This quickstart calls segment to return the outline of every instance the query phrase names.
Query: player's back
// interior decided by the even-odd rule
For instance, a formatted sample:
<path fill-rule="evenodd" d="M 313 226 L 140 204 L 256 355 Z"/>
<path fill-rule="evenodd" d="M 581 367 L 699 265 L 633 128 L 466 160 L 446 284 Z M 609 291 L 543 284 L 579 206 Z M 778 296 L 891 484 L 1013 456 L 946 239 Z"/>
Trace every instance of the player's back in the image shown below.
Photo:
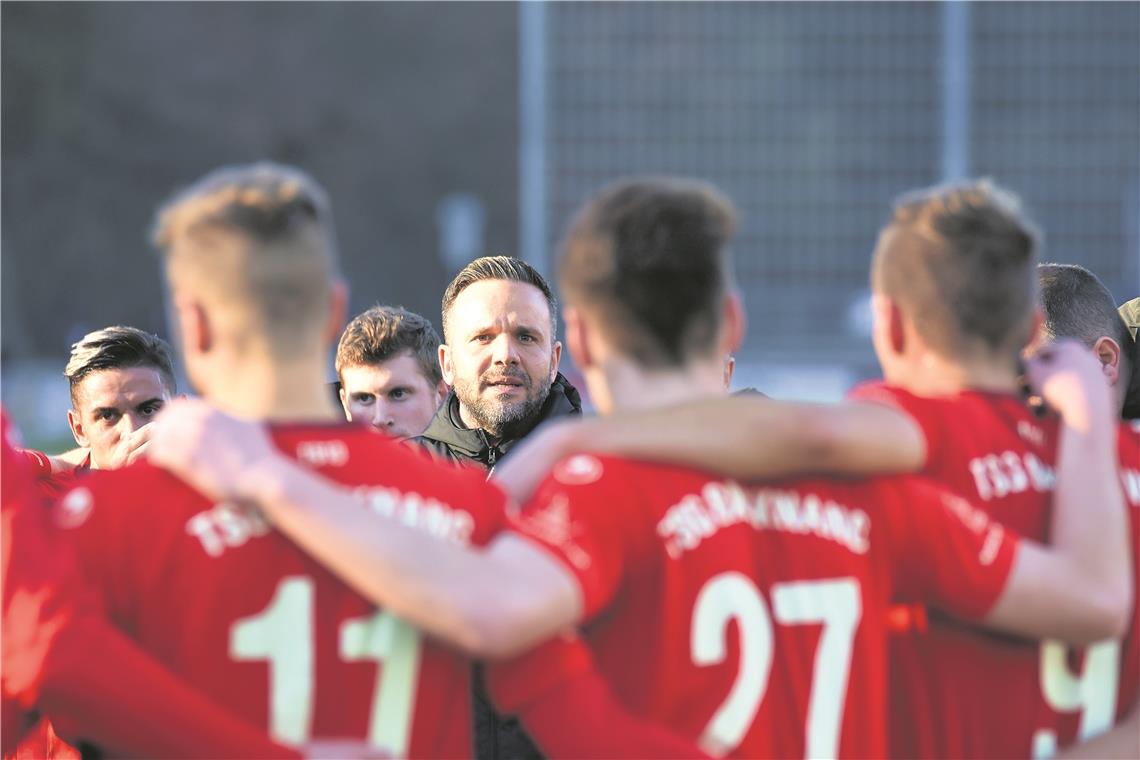
<path fill-rule="evenodd" d="M 1003 757 L 1052 754 L 1053 749 L 1106 729 L 1135 697 L 1135 685 L 1117 697 L 1117 687 L 1133 682 L 1121 668 L 1120 641 L 1093 646 L 1084 657 L 1057 642 L 1039 642 L 986 633 L 933 614 L 928 624 L 908 625 L 892 635 L 892 713 L 899 717 L 892 730 L 892 755 L 908 757 Z M 998 521 L 1035 540 L 1048 541 L 1059 429 L 1056 419 L 1040 419 L 1016 395 L 970 391 L 943 398 L 923 398 L 878 382 L 855 389 L 854 398 L 887 402 L 906 411 L 922 428 L 929 448 L 923 474 L 963 495 Z M 1121 463 L 1128 466 L 1128 433 L 1121 430 Z"/>
<path fill-rule="evenodd" d="M 892 597 L 938 593 L 962 612 L 981 615 L 992 600 L 963 593 L 964 584 L 937 571 L 959 564 L 964 545 L 977 557 L 980 537 L 942 504 L 938 490 L 911 479 L 887 479 L 848 484 L 820 481 L 747 488 L 698 472 L 607 458 L 575 457 L 563 463 L 538 493 L 519 528 L 559 552 L 580 578 L 585 604 L 584 636 L 617 695 L 632 711 L 664 723 L 715 753 L 746 757 L 883 756 L 886 751 L 886 608 Z M 1002 575 L 1002 566 L 991 557 L 993 575 Z"/>
<path fill-rule="evenodd" d="M 145 465 L 93 476 L 61 501 L 56 521 L 74 531 L 89 577 L 104 594 L 110 617 L 164 663 L 217 701 L 286 742 L 300 743 L 312 737 L 366 738 L 397 756 L 467 756 L 470 751 L 466 660 L 426 639 L 402 621 L 367 602 L 263 522 L 257 514 L 232 504 L 214 504 L 166 473 Z M 275 442 L 284 451 L 340 483 L 361 488 L 362 503 L 452 542 L 481 543 L 494 532 L 502 513 L 501 497 L 476 475 L 441 470 L 420 453 L 358 426 L 283 426 L 274 431 Z"/>

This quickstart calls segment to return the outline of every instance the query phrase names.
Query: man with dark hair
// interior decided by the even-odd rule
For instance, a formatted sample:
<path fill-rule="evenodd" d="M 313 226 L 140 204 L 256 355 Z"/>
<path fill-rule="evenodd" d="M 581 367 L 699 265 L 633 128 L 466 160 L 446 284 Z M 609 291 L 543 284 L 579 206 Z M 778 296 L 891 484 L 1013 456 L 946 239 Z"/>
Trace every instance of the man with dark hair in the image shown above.
<path fill-rule="evenodd" d="M 345 329 L 338 343 L 335 364 L 339 385 L 339 399 L 349 420 L 368 424 L 392 436 L 406 438 L 420 435 L 428 425 L 447 394 L 437 357 L 440 339 L 428 319 L 400 307 L 376 306 L 355 317 Z"/>
<path fill-rule="evenodd" d="M 1114 439 L 1107 390 L 1082 351 L 1059 350 L 1049 361 L 1030 363 L 1031 377 L 1066 413 L 1051 548 L 1019 541 L 967 501 L 915 478 L 855 482 L 793 481 L 746 488 L 704 472 L 611 457 L 575 456 L 558 464 L 510 529 L 478 551 L 420 539 L 383 515 L 358 509 L 349 494 L 275 454 L 263 437 L 233 431 L 209 441 L 172 433 L 169 443 L 191 448 L 178 474 L 232 486 L 218 495 L 255 500 L 275 524 L 376 601 L 384 601 L 444 640 L 472 642 L 485 657 L 507 657 L 574 627 L 625 704 L 637 715 L 662 723 L 715 756 L 883 757 L 887 748 L 886 605 L 893 599 L 924 600 L 960 616 L 1025 635 L 1057 635 L 1078 643 L 1119 632 L 1130 606 L 1126 521 L 1110 452 Z M 568 342 L 603 415 L 626 408 L 665 407 L 696 396 L 724 395 L 724 355 L 738 347 L 744 325 L 726 248 L 733 230 L 731 207 L 707 184 L 677 178 L 620 182 L 593 196 L 571 226 L 560 255 Z M 493 673 L 493 693 L 508 708 L 525 703 L 535 684 L 563 677 L 566 661 L 549 657 L 524 659 Z M 654 291 L 675 296 L 669 315 L 652 303 Z M 266 477 L 246 478 L 249 456 Z M 574 716 L 566 715 L 563 731 L 579 732 Z"/>
<path fill-rule="evenodd" d="M 177 391 L 170 346 L 156 336 L 133 327 L 113 326 L 90 333 L 74 344 L 64 374 L 69 383 L 72 408 L 68 412 L 68 423 L 77 444 L 89 451 L 86 462 L 94 469 L 112 469 L 134 461 L 145 449 L 150 423 L 163 406 Z"/>
<path fill-rule="evenodd" d="M 490 469 L 522 438 L 546 419 L 581 414 L 581 401 L 577 391 L 558 370 L 563 345 L 557 337 L 557 302 L 550 286 L 537 270 L 521 259 L 505 256 L 487 256 L 473 260 L 459 272 L 445 290 L 440 307 L 445 341 L 439 348 L 439 362 L 445 379 L 453 388 L 419 441 L 439 457 Z M 477 688 L 475 721 L 479 759 L 539 757 L 536 750 L 515 721 L 501 718 L 491 709 L 481 689 Z"/>
<path fill-rule="evenodd" d="M 1078 265 L 1049 263 L 1039 265 L 1038 273 L 1044 317 L 1043 338 L 1050 340 L 1065 337 L 1077 340 L 1096 354 L 1122 409 L 1133 370 L 1134 339 L 1117 309 L 1112 295 L 1098 278 L 1090 271 Z"/>
<path fill-rule="evenodd" d="M 520 259 L 504 256 L 490 256 L 474 260 L 460 271 L 445 291 L 442 301 L 442 322 L 445 342 L 439 347 L 439 361 L 445 381 L 453 388 L 420 440 L 425 446 L 442 457 L 491 469 L 513 444 L 545 420 L 562 415 L 581 413 L 581 402 L 577 391 L 558 371 L 562 345 L 556 338 L 556 302 L 550 286 L 534 268 Z"/>

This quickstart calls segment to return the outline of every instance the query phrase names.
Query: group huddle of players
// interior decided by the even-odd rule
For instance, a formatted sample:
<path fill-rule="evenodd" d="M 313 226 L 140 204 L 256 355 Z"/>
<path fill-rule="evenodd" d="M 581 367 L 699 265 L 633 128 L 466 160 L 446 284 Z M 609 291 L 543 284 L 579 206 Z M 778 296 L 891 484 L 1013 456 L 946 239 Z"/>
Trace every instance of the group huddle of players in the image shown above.
<path fill-rule="evenodd" d="M 885 380 L 860 386 L 840 405 L 808 405 L 724 393 L 724 359 L 742 343 L 744 319 L 729 252 L 736 219 L 730 201 L 704 181 L 661 177 L 624 180 L 601 189 L 579 209 L 560 244 L 557 266 L 566 340 L 600 416 L 548 423 L 514 448 L 489 479 L 365 427 L 344 425 L 323 384 L 328 347 L 338 334 L 345 303 L 328 200 L 312 179 L 292 168 L 263 164 L 217 170 L 174 198 L 160 213 L 155 236 L 186 372 L 200 398 L 170 401 L 154 424 L 144 459 L 117 470 L 92 472 L 49 499 L 3 426 L 3 750 L 8 754 L 41 715 L 72 744 L 110 754 L 150 757 L 472 757 L 471 678 L 482 678 L 497 709 L 517 718 L 549 757 L 965 757 L 1138 756 L 1140 665 L 1134 597 L 1140 492 L 1140 428 L 1119 422 L 1134 350 L 1126 330 L 1110 363 L 1079 342 L 1052 343 L 1040 311 L 1037 233 L 1006 192 L 984 182 L 922 190 L 898 199 L 872 255 L 873 339 Z M 527 381 L 504 350 L 479 388 L 490 398 L 520 394 Z M 469 340 L 531 342 L 506 310 Z"/>

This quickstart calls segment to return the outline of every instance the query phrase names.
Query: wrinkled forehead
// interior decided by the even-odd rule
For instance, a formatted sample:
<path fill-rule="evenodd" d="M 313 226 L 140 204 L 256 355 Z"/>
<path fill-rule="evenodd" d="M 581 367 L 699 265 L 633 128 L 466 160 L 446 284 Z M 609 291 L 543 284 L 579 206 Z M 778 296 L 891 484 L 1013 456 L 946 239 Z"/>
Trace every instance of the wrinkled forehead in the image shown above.
<path fill-rule="evenodd" d="M 119 368 L 95 370 L 84 377 L 80 382 L 75 394 L 77 406 L 82 410 L 106 407 L 118 407 L 134 405 L 152 399 L 169 399 L 170 393 L 159 370 L 148 365 L 128 368 Z"/>
<path fill-rule="evenodd" d="M 540 289 L 530 284 L 504 280 L 484 280 L 472 284 L 459 293 L 452 304 L 448 314 L 448 328 L 456 335 L 463 335 L 483 329 L 515 329 L 524 327 L 550 338 L 552 330 L 553 318 L 548 302 Z"/>

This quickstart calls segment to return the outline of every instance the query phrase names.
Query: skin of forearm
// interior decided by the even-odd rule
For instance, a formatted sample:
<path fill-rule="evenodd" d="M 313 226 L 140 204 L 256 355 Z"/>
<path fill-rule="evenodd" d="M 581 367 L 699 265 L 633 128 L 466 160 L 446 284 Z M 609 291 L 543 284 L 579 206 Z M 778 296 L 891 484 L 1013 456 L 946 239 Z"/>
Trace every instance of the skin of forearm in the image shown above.
<path fill-rule="evenodd" d="M 254 474 L 245 490 L 277 528 L 362 595 L 476 657 L 496 659 L 514 655 L 575 623 L 581 604 L 566 571 L 525 540 L 506 533 L 484 551 L 451 544 L 368 509 L 355 495 L 282 458 L 276 458 Z"/>
<path fill-rule="evenodd" d="M 914 472 L 924 464 L 925 444 L 920 429 L 903 413 L 878 404 L 850 403 L 831 405 L 785 402 L 759 398 L 729 397 L 703 400 L 665 409 L 624 413 L 568 425 L 561 445 L 563 454 L 585 451 L 694 466 L 745 481 L 812 473 L 859 474 Z"/>
<path fill-rule="evenodd" d="M 1118 474 L 1115 429 L 1110 409 L 1090 408 L 1067 416 L 1059 441 L 1057 480 L 1051 532 L 1055 548 L 1073 561 L 1073 572 L 1082 574 L 1099 595 L 1103 595 L 1106 615 L 1118 619 L 1115 628 L 1122 630 L 1126 624 L 1133 594 L 1128 523 Z"/>

